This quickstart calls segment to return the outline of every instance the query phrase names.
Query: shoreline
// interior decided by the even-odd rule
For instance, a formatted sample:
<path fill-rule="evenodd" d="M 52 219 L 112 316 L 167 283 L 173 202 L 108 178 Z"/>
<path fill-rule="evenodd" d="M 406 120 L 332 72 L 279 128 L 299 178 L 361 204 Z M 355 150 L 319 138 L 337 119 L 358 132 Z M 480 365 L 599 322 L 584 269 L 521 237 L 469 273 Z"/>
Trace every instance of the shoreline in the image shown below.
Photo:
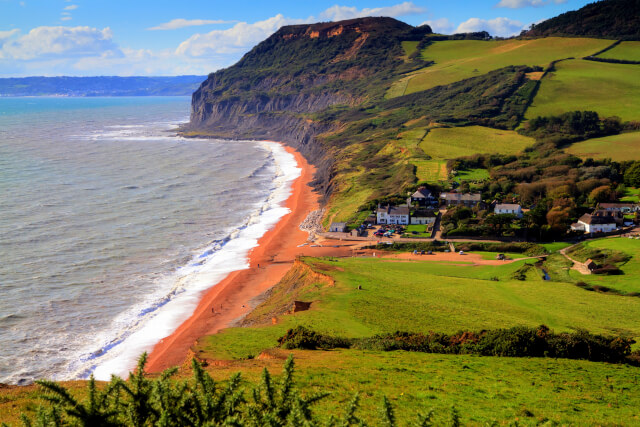
<path fill-rule="evenodd" d="M 310 212 L 319 209 L 319 197 L 308 184 L 313 180 L 315 168 L 307 162 L 299 152 L 290 147 L 280 143 L 288 153 L 293 155 L 301 172 L 291 185 L 291 193 L 282 206 L 291 210 L 285 215 L 258 240 L 258 244 L 247 254 L 249 269 L 235 270 L 202 294 L 194 313 L 172 333 L 155 344 L 149 355 L 147 367 L 147 372 L 160 372 L 168 368 L 181 365 L 186 359 L 193 344 L 202 336 L 214 334 L 230 326 L 252 310 L 251 301 L 277 283 L 289 269 L 298 255 L 302 255 L 303 251 L 299 246 L 306 242 L 309 235 L 299 227 Z"/>

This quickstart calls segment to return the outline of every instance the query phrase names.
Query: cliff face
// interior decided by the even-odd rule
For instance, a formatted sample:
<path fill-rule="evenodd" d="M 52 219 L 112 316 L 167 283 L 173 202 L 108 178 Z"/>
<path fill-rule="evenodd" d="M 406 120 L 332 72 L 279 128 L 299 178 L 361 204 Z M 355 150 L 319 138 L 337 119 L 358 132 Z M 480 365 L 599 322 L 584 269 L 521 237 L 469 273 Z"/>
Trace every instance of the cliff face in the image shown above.
<path fill-rule="evenodd" d="M 211 74 L 193 95 L 191 119 L 184 133 L 235 139 L 269 139 L 282 141 L 295 147 L 312 163 L 318 167 L 317 188 L 326 194 L 330 192 L 331 170 L 331 147 L 318 141 L 317 136 L 340 125 L 331 121 L 318 119 L 317 114 L 337 107 L 348 108 L 382 98 L 391 76 L 405 65 L 401 40 L 419 40 L 432 30 L 427 26 L 416 28 L 390 18 L 363 18 L 346 21 L 284 27 L 249 52 L 234 66 Z"/>

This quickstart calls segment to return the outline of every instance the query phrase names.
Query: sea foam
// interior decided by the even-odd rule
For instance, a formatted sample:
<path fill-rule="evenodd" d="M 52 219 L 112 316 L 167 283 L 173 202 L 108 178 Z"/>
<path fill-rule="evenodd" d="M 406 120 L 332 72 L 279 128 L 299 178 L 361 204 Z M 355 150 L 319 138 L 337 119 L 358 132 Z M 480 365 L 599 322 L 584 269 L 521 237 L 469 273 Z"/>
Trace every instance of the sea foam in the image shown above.
<path fill-rule="evenodd" d="M 134 368 L 137 360 L 144 351 L 149 352 L 155 344 L 175 331 L 194 312 L 203 293 L 221 281 L 231 272 L 248 268 L 248 255 L 251 249 L 257 246 L 260 238 L 291 210 L 283 205 L 291 193 L 291 184 L 301 173 L 294 156 L 286 151 L 280 143 L 262 141 L 260 146 L 271 153 L 276 167 L 276 177 L 270 195 L 264 204 L 260 206 L 236 228 L 230 231 L 226 238 L 212 242 L 208 247 L 197 250 L 188 263 L 162 279 L 164 283 L 158 288 L 163 289 L 116 318 L 110 327 L 102 334 L 84 351 L 69 378 L 87 377 L 90 373 L 100 380 L 108 380 L 112 374 L 125 375 Z"/>

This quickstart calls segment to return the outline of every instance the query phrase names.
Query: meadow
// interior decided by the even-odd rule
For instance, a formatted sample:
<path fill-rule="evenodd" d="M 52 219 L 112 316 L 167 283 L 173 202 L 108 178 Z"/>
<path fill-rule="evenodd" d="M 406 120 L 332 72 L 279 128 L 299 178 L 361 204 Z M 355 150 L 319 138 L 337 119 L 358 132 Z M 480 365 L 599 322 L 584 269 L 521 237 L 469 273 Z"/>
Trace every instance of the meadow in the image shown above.
<path fill-rule="evenodd" d="M 593 286 L 594 285 L 604 286 L 625 293 L 640 293 L 640 283 L 637 278 L 640 277 L 640 240 L 619 237 L 617 238 L 599 239 L 583 243 L 588 248 L 593 248 L 611 251 L 618 251 L 630 255 L 632 259 L 618 266 L 625 274 L 608 276 L 606 275 L 583 275 L 573 269 L 570 273 L 572 278 L 577 281 L 581 281 Z M 628 298 L 639 299 L 638 297 L 626 297 Z"/>
<path fill-rule="evenodd" d="M 478 76 L 509 65 L 524 65 L 545 67 L 554 60 L 572 57 L 581 57 L 590 55 L 610 45 L 612 41 L 587 38 L 564 38 L 551 37 L 531 40 L 521 40 L 481 41 L 471 40 L 449 41 L 436 41 L 422 51 L 422 58 L 429 61 L 436 61 L 434 65 L 419 70 L 396 82 L 387 93 L 387 97 L 399 96 L 432 88 L 440 85 L 444 85 L 468 78 Z"/>
<path fill-rule="evenodd" d="M 604 63 L 577 59 L 564 61 L 557 63 L 555 71 L 542 79 L 540 89 L 526 113 L 527 119 L 543 116 L 558 115 L 571 111 L 596 111 L 601 117 L 618 116 L 624 121 L 637 120 L 640 115 L 640 80 L 637 73 L 638 65 Z"/>
<path fill-rule="evenodd" d="M 422 151 L 433 158 L 444 159 L 449 159 L 481 153 L 517 154 L 527 147 L 533 145 L 534 139 L 519 134 L 514 131 L 510 131 L 477 126 L 447 128 L 443 127 L 431 129 L 421 141 L 419 145 Z"/>
<path fill-rule="evenodd" d="M 624 41 L 610 50 L 606 51 L 596 57 L 602 58 L 613 59 L 625 60 L 630 61 L 640 61 L 640 41 Z"/>
<path fill-rule="evenodd" d="M 573 144 L 564 150 L 581 158 L 603 159 L 608 158 L 615 161 L 640 160 L 640 132 L 631 132 L 599 138 L 591 139 Z"/>

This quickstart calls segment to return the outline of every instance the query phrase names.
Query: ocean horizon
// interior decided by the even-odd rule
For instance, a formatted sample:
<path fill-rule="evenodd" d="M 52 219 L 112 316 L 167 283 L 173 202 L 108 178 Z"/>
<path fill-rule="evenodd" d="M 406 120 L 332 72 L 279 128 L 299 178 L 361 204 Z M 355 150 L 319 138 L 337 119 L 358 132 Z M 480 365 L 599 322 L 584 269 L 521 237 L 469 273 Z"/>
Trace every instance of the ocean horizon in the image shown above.
<path fill-rule="evenodd" d="M 24 385 L 39 377 L 60 380 L 94 377 L 108 380 L 111 374 L 124 375 L 135 366 L 138 356 L 177 328 L 192 313 L 202 293 L 234 270 L 248 268 L 246 255 L 264 233 L 289 211 L 282 205 L 290 193 L 290 184 L 299 174 L 294 157 L 279 144 L 271 142 L 188 139 L 176 136 L 175 128 L 189 119 L 190 97 L 30 98 L 0 98 L 0 371 L 0 382 Z"/>

